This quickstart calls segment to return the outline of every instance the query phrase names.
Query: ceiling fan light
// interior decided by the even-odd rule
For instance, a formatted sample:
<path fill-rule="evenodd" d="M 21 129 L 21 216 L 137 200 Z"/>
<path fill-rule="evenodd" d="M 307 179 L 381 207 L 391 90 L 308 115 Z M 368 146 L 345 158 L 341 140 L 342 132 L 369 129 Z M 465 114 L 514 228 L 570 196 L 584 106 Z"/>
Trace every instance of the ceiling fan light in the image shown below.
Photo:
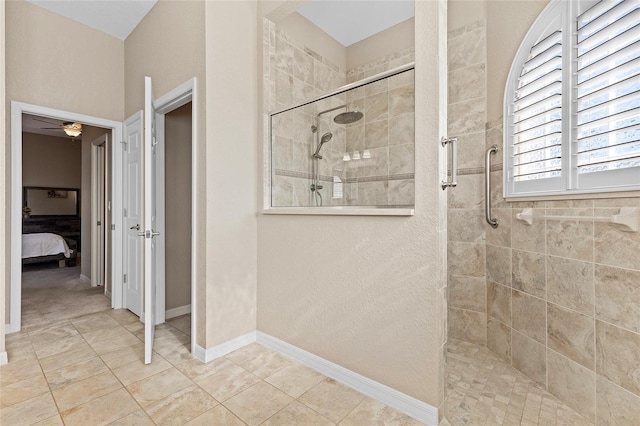
<path fill-rule="evenodd" d="M 66 134 L 71 137 L 75 137 L 79 136 L 82 132 L 82 125 L 83 124 L 75 122 L 77 123 L 67 123 L 63 125 L 63 129 Z"/>

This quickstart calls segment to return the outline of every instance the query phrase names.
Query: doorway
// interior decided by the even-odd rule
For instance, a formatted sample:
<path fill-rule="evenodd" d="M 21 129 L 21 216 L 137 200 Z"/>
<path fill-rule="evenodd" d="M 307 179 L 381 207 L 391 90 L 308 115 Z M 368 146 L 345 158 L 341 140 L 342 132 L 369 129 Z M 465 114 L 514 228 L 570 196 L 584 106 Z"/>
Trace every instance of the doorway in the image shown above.
<path fill-rule="evenodd" d="M 11 245 L 9 265 L 10 265 L 10 279 L 8 303 L 8 321 L 5 328 L 6 333 L 16 332 L 21 329 L 22 297 L 22 233 L 24 216 L 23 205 L 24 190 L 23 173 L 23 115 L 30 115 L 54 122 L 59 121 L 75 123 L 82 123 L 88 126 L 100 127 L 112 137 L 121 133 L 122 123 L 80 114 L 12 101 L 11 106 L 11 184 L 10 229 L 9 233 Z M 69 199 L 69 188 L 61 188 L 51 197 L 64 199 L 65 194 Z M 77 199 L 82 203 L 82 197 L 79 193 Z M 86 263 L 90 264 L 90 257 L 86 258 Z M 112 250 L 116 249 L 117 243 L 113 245 Z M 76 216 L 80 216 L 79 209 Z M 90 195 L 85 201 L 91 199 Z M 86 232 L 91 228 L 87 227 Z"/>

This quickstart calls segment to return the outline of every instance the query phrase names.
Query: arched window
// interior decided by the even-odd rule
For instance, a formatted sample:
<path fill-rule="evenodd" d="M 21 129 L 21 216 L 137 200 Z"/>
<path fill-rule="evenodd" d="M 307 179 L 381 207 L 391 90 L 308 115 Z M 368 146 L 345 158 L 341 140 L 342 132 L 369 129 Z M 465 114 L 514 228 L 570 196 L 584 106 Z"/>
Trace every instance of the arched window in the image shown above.
<path fill-rule="evenodd" d="M 507 82 L 504 107 L 504 175 L 505 197 L 517 197 L 640 190 L 640 0 L 571 1 L 551 0 L 527 34 L 516 55 Z"/>

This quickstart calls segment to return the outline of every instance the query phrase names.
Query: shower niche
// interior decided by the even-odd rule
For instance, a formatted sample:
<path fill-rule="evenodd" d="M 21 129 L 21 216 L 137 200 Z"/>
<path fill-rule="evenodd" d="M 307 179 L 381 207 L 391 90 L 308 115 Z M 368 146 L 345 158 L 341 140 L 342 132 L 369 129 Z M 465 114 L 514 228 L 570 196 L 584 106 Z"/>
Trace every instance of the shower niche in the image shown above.
<path fill-rule="evenodd" d="M 336 91 L 269 113 L 270 135 L 270 203 L 272 208 L 293 207 L 321 208 L 326 207 L 399 208 L 410 209 L 414 206 L 414 64 L 409 63 L 345 85 Z"/>

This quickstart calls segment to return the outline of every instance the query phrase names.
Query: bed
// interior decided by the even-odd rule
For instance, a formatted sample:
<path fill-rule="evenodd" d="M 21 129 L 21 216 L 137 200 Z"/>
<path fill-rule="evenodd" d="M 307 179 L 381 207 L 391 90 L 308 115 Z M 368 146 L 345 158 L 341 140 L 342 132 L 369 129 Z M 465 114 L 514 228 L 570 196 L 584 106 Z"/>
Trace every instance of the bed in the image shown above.
<path fill-rule="evenodd" d="M 22 264 L 28 264 L 46 262 L 58 261 L 59 267 L 70 266 L 75 266 L 75 262 L 77 254 L 77 245 L 75 241 L 70 239 L 66 239 L 59 235 L 52 233 L 31 233 L 22 235 Z"/>

